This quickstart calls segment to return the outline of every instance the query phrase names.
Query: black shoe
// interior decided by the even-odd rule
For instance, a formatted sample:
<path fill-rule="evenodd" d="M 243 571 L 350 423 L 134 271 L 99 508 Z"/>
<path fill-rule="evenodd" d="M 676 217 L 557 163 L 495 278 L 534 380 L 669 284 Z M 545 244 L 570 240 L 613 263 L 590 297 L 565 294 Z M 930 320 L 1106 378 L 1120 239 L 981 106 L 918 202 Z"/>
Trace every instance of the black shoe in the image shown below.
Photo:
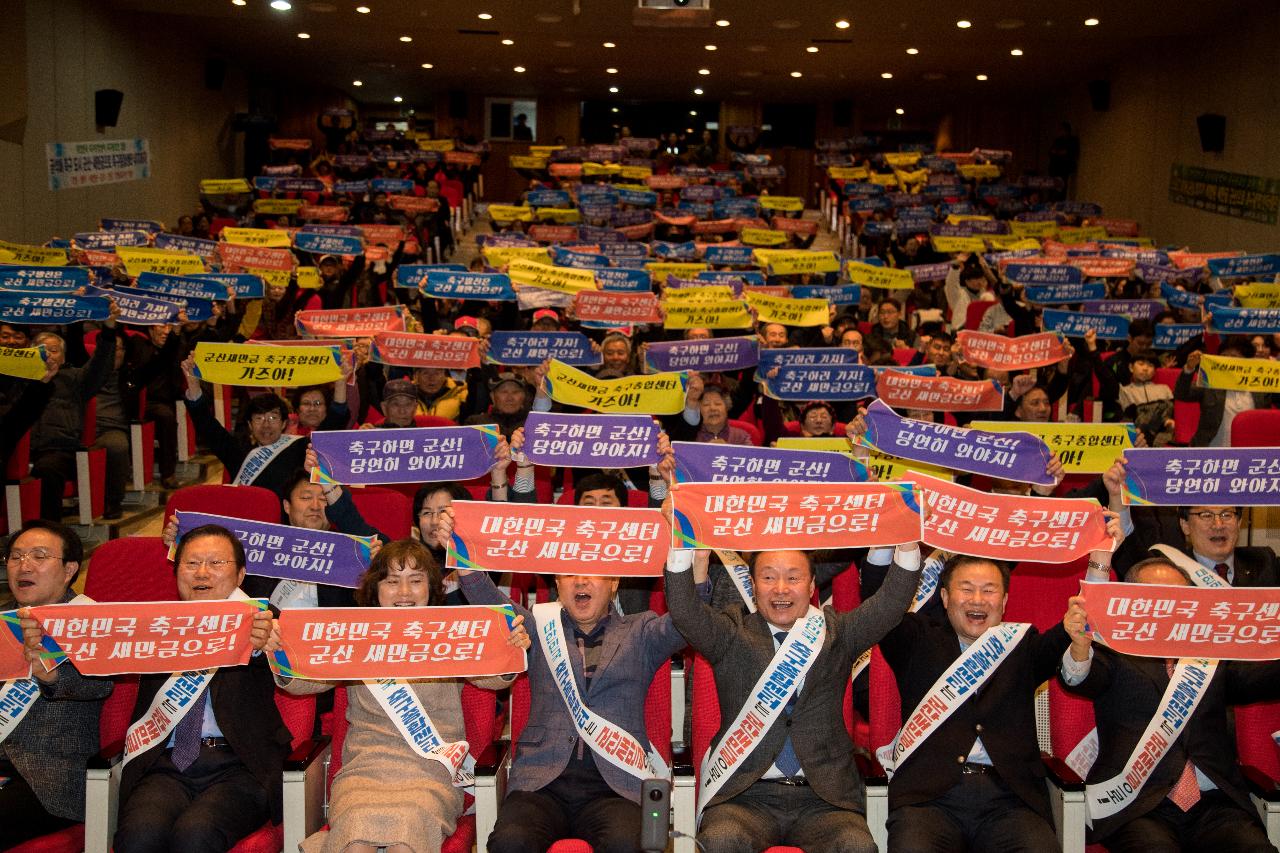
<path fill-rule="evenodd" d="M 102 518 L 106 520 L 117 520 L 123 517 L 123 509 L 119 506 L 110 506 L 105 508 Z"/>
<path fill-rule="evenodd" d="M 163 488 L 169 490 L 176 490 L 182 487 L 178 479 L 173 475 L 163 478 L 160 483 Z"/>

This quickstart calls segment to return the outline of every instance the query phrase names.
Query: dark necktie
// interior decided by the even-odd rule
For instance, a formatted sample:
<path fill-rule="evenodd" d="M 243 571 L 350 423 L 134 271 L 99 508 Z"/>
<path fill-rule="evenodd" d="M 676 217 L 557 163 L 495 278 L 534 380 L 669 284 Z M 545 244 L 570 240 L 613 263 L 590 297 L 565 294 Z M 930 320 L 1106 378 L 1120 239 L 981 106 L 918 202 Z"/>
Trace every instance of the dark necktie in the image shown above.
<path fill-rule="evenodd" d="M 1229 566 L 1225 563 L 1217 563 L 1214 567 L 1215 572 L 1226 582 L 1230 583 L 1229 574 Z"/>
<path fill-rule="evenodd" d="M 182 773 L 193 764 L 200 753 L 205 706 L 205 691 L 192 700 L 196 704 L 179 722 L 174 731 L 174 743 L 170 757 L 173 765 Z"/>
<path fill-rule="evenodd" d="M 777 768 L 789 779 L 800 775 L 802 768 L 794 749 L 789 733 L 775 761 Z M 792 695 L 785 707 L 784 712 L 790 718 L 796 699 L 797 689 Z M 787 636 L 787 632 L 779 631 L 773 633 L 780 646 L 784 642 Z"/>

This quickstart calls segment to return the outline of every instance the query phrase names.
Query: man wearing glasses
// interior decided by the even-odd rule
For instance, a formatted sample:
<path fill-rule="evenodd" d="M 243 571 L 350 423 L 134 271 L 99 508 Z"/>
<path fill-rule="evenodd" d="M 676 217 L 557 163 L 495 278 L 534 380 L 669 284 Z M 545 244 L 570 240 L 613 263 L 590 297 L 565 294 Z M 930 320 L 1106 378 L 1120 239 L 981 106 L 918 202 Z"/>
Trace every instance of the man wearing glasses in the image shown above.
<path fill-rule="evenodd" d="M 42 632 L 34 619 L 24 618 L 19 621 L 27 658 L 33 663 L 32 678 L 0 683 L 0 849 L 7 849 L 26 841 L 84 821 L 86 763 L 99 749 L 99 719 L 103 701 L 113 690 L 112 680 L 82 677 L 68 661 L 48 673 L 40 662 Z M 9 589 L 20 609 L 69 601 L 75 595 L 69 588 L 79 571 L 84 549 L 78 536 L 63 525 L 43 520 L 30 520 L 6 542 L 5 555 Z"/>
<path fill-rule="evenodd" d="M 1180 527 L 1187 540 L 1186 552 L 1202 565 L 1214 571 L 1229 585 L 1239 587 L 1280 586 L 1276 554 L 1270 547 L 1248 546 L 1236 547 L 1242 515 L 1241 508 L 1225 506 L 1191 506 L 1179 508 Z"/>

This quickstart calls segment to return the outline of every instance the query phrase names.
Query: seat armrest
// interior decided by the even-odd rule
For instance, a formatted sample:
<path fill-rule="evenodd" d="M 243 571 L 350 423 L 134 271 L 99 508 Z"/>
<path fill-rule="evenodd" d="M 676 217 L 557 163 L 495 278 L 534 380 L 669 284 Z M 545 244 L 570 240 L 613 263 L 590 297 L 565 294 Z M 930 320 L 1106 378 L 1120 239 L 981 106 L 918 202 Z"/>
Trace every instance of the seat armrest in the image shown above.
<path fill-rule="evenodd" d="M 685 745 L 673 749 L 671 766 L 674 776 L 678 777 L 695 775 L 695 769 L 693 766 L 690 745 Z"/>
<path fill-rule="evenodd" d="M 475 776 L 494 776 L 502 765 L 510 749 L 510 742 L 505 739 L 494 741 L 490 747 L 476 757 L 476 764 L 474 770 Z"/>
<path fill-rule="evenodd" d="M 854 759 L 859 772 L 862 776 L 865 784 L 872 785 L 888 785 L 888 775 L 877 760 L 872 756 L 855 752 Z"/>
<path fill-rule="evenodd" d="M 284 766 L 284 771 L 304 771 L 316 760 L 327 753 L 331 744 L 331 736 L 326 735 L 305 741 L 292 751 L 285 761 Z"/>
<path fill-rule="evenodd" d="M 124 744 L 122 740 L 113 743 L 104 748 L 99 752 L 88 759 L 86 769 L 93 770 L 109 770 L 123 759 Z"/>
<path fill-rule="evenodd" d="M 1252 795 L 1269 802 L 1280 802 L 1280 789 L 1278 789 L 1276 780 L 1272 779 L 1255 766 L 1241 763 L 1240 767 Z"/>
<path fill-rule="evenodd" d="M 1073 770 L 1060 758 L 1042 752 L 1041 759 L 1051 781 L 1055 786 L 1064 791 L 1081 792 L 1085 791 L 1085 783 L 1074 770 Z"/>

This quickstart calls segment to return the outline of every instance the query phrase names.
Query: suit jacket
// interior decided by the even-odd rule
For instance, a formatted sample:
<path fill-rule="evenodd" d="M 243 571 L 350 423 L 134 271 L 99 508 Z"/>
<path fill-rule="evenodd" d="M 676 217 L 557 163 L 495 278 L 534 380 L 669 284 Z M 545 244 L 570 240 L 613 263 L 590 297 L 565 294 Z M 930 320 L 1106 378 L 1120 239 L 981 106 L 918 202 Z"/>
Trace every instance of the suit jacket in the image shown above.
<path fill-rule="evenodd" d="M 41 684 L 39 695 L 22 721 L 0 745 L 0 758 L 7 758 L 32 789 L 49 814 L 75 821 L 84 820 L 85 794 L 85 772 L 88 759 L 99 751 L 99 720 L 104 700 L 112 691 L 114 684 L 110 679 L 92 678 L 81 675 L 69 661 L 58 668 L 58 680 L 51 685 Z"/>
<path fill-rule="evenodd" d="M 247 666 L 219 668 L 209 682 L 214 716 L 231 749 L 254 777 L 268 792 L 274 822 L 282 821 L 282 774 L 284 762 L 290 753 L 291 735 L 280 716 L 274 698 L 274 681 L 264 655 L 256 655 Z M 166 750 L 167 737 L 129 762 L 122 771 L 120 795 L 123 804 L 135 786 Z M 137 700 L 131 719 L 134 723 L 144 716 L 168 675 L 146 675 L 141 678 Z"/>
<path fill-rule="evenodd" d="M 880 590 L 853 611 L 840 613 L 829 607 L 824 608 L 827 634 L 798 694 L 790 718 L 777 720 L 708 805 L 714 805 L 735 797 L 757 782 L 775 761 L 788 735 L 811 789 L 826 802 L 841 808 L 865 814 L 865 787 L 853 761 L 853 745 L 843 722 L 843 700 L 854 660 L 888 633 L 902 618 L 918 583 L 918 573 L 894 566 Z M 713 667 L 721 713 L 721 724 L 713 743 L 718 745 L 776 651 L 771 627 L 759 613 L 748 613 L 741 606 L 717 611 L 696 599 L 691 572 L 666 573 L 667 603 L 676 626 Z"/>
<path fill-rule="evenodd" d="M 629 732 L 647 750 L 649 746 L 644 717 L 645 697 L 656 670 L 687 643 L 673 625 L 671 618 L 648 611 L 629 615 L 609 614 L 598 661 L 589 689 L 585 685 L 581 656 L 571 651 L 570 656 L 577 688 L 590 710 Z M 512 790 L 537 791 L 556 780 L 567 768 L 579 737 L 536 636 L 535 623 L 531 612 L 517 605 L 534 640 L 529 652 L 528 676 L 531 692 L 530 715 L 517 743 L 508 783 Z M 641 780 L 591 753 L 598 771 L 614 793 L 639 803 Z M 461 577 L 461 588 L 468 601 L 474 604 L 510 604 L 485 573 L 475 572 Z M 562 614 L 562 627 L 568 643 L 572 643 L 572 623 Z"/>
<path fill-rule="evenodd" d="M 1134 532 L 1120 547 L 1113 562 L 1120 577 L 1135 563 L 1148 557 L 1158 556 L 1158 552 L 1148 552 L 1156 544 L 1169 544 L 1194 559 L 1191 549 L 1185 545 L 1185 538 L 1179 527 L 1175 533 L 1176 513 L 1162 513 L 1163 522 L 1139 523 L 1136 516 Z M 1234 568 L 1233 587 L 1247 587 L 1280 586 L 1280 563 L 1273 549 L 1268 546 L 1239 546 L 1234 549 Z"/>
<path fill-rule="evenodd" d="M 1237 761 L 1234 727 L 1228 725 L 1229 705 L 1275 699 L 1280 691 L 1280 663 L 1255 664 L 1222 661 L 1185 729 L 1157 765 L 1136 800 L 1113 817 L 1094 822 L 1091 840 L 1102 840 L 1123 825 L 1150 812 L 1168 795 L 1188 759 L 1254 820 L 1258 819 Z M 1119 654 L 1095 644 L 1090 673 L 1079 686 L 1065 688 L 1093 701 L 1099 739 L 1099 755 L 1088 776 L 1088 783 L 1102 783 L 1121 773 L 1141 735 L 1160 707 L 1160 700 L 1170 681 L 1163 658 L 1145 658 Z"/>
<path fill-rule="evenodd" d="M 1221 426 L 1225 409 L 1226 391 L 1194 385 L 1194 374 L 1181 370 L 1175 383 L 1174 396 L 1177 401 L 1198 403 L 1200 407 L 1200 418 L 1195 432 L 1190 443 L 1193 447 L 1208 447 Z M 1253 391 L 1254 408 L 1260 409 L 1274 407 L 1272 395 Z"/>
<path fill-rule="evenodd" d="M 889 808 L 894 809 L 934 800 L 961 782 L 961 765 L 965 763 L 976 738 L 980 738 L 996 770 L 1007 785 L 1031 810 L 1052 821 L 1037 737 L 1034 696 L 1038 685 L 1053 677 L 1071 640 L 1060 624 L 1042 635 L 1032 628 L 991 675 L 979 691 L 962 704 L 896 769 L 889 786 Z M 938 623 L 918 613 L 909 613 L 879 644 L 898 682 L 904 723 L 939 677 L 951 668 L 962 653 L 959 638 L 949 622 Z"/>

